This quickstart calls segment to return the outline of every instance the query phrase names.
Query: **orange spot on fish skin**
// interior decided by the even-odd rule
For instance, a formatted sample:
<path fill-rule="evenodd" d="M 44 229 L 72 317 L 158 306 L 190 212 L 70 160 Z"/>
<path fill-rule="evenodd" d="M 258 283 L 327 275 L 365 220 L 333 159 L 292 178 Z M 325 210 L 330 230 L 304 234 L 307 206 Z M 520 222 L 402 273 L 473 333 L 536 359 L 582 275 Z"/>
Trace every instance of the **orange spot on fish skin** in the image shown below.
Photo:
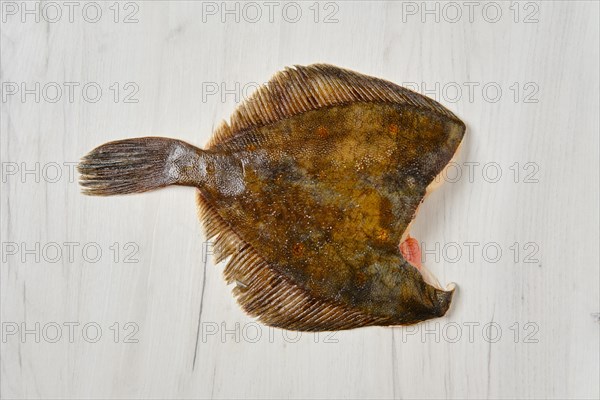
<path fill-rule="evenodd" d="M 397 124 L 391 124 L 390 123 L 389 128 L 390 133 L 395 134 L 397 134 L 399 129 Z"/>
<path fill-rule="evenodd" d="M 378 232 L 377 237 L 378 239 L 384 241 L 385 241 L 389 238 L 389 234 L 387 230 L 382 229 Z"/>
<path fill-rule="evenodd" d="M 408 235 L 407 239 L 399 245 L 400 250 L 405 260 L 418 269 L 421 269 L 421 252 L 418 241 Z"/>
<path fill-rule="evenodd" d="M 301 243 L 297 243 L 293 246 L 292 251 L 292 253 L 297 257 L 303 254 L 304 250 L 304 245 Z"/>
<path fill-rule="evenodd" d="M 356 281 L 359 286 L 362 285 L 367 282 L 367 277 L 364 273 L 360 272 L 357 272 L 356 277 Z"/>
<path fill-rule="evenodd" d="M 317 133 L 319 137 L 324 138 L 326 138 L 328 135 L 329 134 L 327 128 L 326 128 L 323 126 L 319 126 L 317 129 Z"/>

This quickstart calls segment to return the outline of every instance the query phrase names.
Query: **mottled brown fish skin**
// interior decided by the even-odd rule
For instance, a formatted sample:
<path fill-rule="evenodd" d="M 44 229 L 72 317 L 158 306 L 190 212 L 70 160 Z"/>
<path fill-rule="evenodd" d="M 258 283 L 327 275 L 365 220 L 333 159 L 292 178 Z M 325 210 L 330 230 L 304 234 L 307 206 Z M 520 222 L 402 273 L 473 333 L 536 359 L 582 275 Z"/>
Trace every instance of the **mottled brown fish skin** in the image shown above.
<path fill-rule="evenodd" d="M 450 303 L 453 292 L 444 292 L 425 283 L 420 273 L 403 259 L 397 245 L 424 196 L 427 187 L 451 159 L 462 139 L 466 127 L 461 121 L 405 105 L 378 103 L 354 103 L 310 111 L 234 137 L 201 155 L 209 172 L 200 190 L 202 197 L 214 207 L 235 233 L 261 255 L 271 268 L 319 299 L 344 305 L 378 318 L 378 325 L 408 324 L 444 315 Z"/>

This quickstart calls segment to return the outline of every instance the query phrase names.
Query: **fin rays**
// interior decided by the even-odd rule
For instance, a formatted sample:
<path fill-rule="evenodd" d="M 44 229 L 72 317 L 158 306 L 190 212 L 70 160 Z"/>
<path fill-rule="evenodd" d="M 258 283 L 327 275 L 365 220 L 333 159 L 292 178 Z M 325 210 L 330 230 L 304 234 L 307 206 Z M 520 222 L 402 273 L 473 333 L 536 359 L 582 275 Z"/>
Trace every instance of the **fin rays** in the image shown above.
<path fill-rule="evenodd" d="M 285 69 L 275 74 L 266 85 L 261 86 L 252 96 L 238 106 L 230 120 L 230 124 L 222 122 L 207 145 L 207 148 L 214 148 L 224 144 L 233 137 L 241 134 L 245 131 L 264 126 L 307 111 L 329 106 L 354 102 L 378 102 L 404 104 L 429 111 L 459 121 L 455 115 L 435 101 L 391 82 L 325 64 L 315 64 L 307 66 L 297 66 Z"/>

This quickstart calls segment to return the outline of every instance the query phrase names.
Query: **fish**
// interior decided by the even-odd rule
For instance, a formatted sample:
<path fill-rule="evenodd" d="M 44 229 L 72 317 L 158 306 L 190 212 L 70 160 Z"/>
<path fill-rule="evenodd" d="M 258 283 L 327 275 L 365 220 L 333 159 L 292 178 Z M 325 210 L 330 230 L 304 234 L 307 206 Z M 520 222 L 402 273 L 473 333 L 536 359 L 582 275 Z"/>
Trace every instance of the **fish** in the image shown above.
<path fill-rule="evenodd" d="M 408 325 L 446 315 L 456 287 L 453 282 L 444 288 L 421 263 L 418 242 L 408 234 L 422 200 L 439 184 L 439 177 L 457 154 L 467 127 L 456 115 L 436 101 L 391 82 L 327 64 L 285 67 L 238 106 L 228 121 L 221 122 L 204 149 L 170 137 L 142 137 L 109 142 L 92 150 L 78 162 L 79 182 L 85 195 L 106 196 L 139 193 L 174 185 L 195 187 L 198 213 L 208 239 L 212 241 L 217 263 L 227 259 L 223 274 L 242 310 L 265 325 L 293 331 L 336 331 L 362 327 Z"/>

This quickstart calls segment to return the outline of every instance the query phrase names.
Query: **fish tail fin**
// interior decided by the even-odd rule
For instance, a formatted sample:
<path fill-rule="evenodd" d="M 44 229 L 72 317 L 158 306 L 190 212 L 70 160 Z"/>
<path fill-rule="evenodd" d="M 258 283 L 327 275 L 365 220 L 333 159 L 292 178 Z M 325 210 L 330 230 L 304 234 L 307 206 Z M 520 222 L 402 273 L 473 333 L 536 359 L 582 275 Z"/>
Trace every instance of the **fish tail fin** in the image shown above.
<path fill-rule="evenodd" d="M 203 151 L 183 141 L 161 137 L 142 137 L 115 141 L 104 144 L 96 148 L 83 157 L 78 164 L 78 170 L 80 174 L 79 182 L 82 187 L 82 192 L 87 195 L 100 196 L 106 196 L 145 192 L 171 185 L 200 186 L 202 178 L 202 171 L 199 167 L 200 158 L 203 157 Z"/>

